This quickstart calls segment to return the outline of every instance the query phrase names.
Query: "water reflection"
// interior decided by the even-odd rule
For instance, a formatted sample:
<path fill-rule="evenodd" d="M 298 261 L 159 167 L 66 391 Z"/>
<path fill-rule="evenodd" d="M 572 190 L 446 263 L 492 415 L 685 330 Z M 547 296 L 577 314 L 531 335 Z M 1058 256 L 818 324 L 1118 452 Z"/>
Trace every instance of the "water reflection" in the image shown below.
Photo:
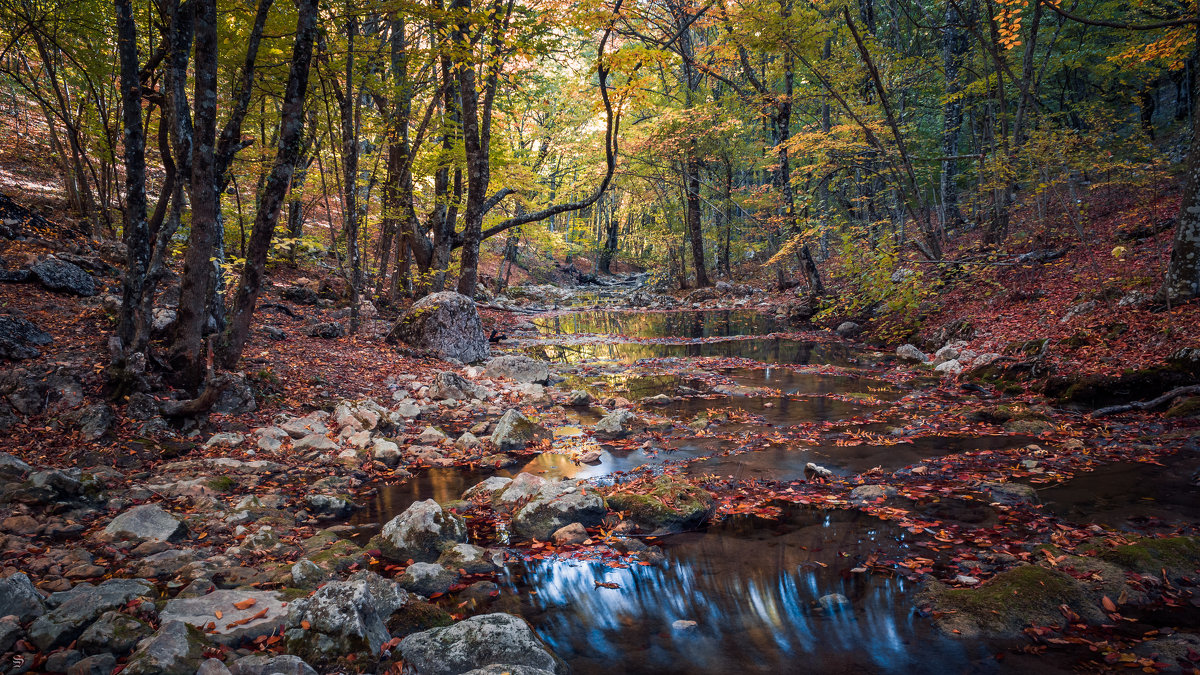
<path fill-rule="evenodd" d="M 523 351 L 533 357 L 557 363 L 576 364 L 597 361 L 612 361 L 627 362 L 656 358 L 715 357 L 752 359 L 763 363 L 786 364 L 825 364 L 841 366 L 854 366 L 853 351 L 849 346 L 838 343 L 820 343 L 774 338 L 753 339 L 683 344 L 627 343 L 540 344 L 525 347 Z"/>
<path fill-rule="evenodd" d="M 665 540 L 666 564 L 615 569 L 598 562 L 532 561 L 515 565 L 506 589 L 522 600 L 520 609 L 551 647 L 579 673 L 880 672 L 961 672 L 971 659 L 971 646 L 932 636 L 925 621 L 910 614 L 912 586 L 902 579 L 849 572 L 872 552 L 886 558 L 903 554 L 907 547 L 904 531 L 867 516 L 845 511 L 819 512 L 792 508 L 778 522 L 749 517 L 732 519 L 703 533 L 680 535 Z M 850 603 L 843 611 L 821 611 L 818 599 L 829 594 L 842 594 Z M 691 632 L 671 628 L 676 620 L 697 621 Z M 621 589 L 596 588 L 597 581 L 619 584 Z"/>
<path fill-rule="evenodd" d="M 567 334 L 606 334 L 637 338 L 656 338 L 665 337 L 698 338 L 759 335 L 788 330 L 789 326 L 771 316 L 751 310 L 722 310 L 718 311 L 684 311 L 662 312 L 599 311 L 577 312 L 533 320 L 543 333 L 558 335 Z"/>
<path fill-rule="evenodd" d="M 761 417 L 770 425 L 784 426 L 813 421 L 826 421 L 847 419 L 869 412 L 873 407 L 831 398 L 810 398 L 792 399 L 784 397 L 723 397 L 719 398 L 683 398 L 658 411 L 672 417 L 689 419 L 703 413 L 710 416 L 731 410 L 741 410 Z"/>
<path fill-rule="evenodd" d="M 685 470 L 692 475 L 712 474 L 747 479 L 790 481 L 803 478 L 805 464 L 815 462 L 841 474 L 850 475 L 867 471 L 875 467 L 892 470 L 915 464 L 926 458 L 980 450 L 997 450 L 1021 447 L 1031 442 L 1029 437 L 1000 436 L 929 436 L 891 445 L 877 445 L 867 444 L 848 446 L 825 444 L 815 446 L 772 444 L 763 449 L 727 456 L 718 456 L 693 462 Z"/>
<path fill-rule="evenodd" d="M 862 394 L 888 401 L 899 399 L 907 394 L 887 381 L 871 378 L 808 372 L 800 372 L 787 368 L 741 368 L 729 369 L 724 372 L 738 385 L 752 387 L 768 387 L 789 395 Z"/>
<path fill-rule="evenodd" d="M 1156 520 L 1165 523 L 1183 524 L 1200 521 L 1200 487 L 1195 482 L 1195 473 L 1200 460 L 1200 454 L 1194 451 L 1183 450 L 1160 460 L 1162 464 L 1122 462 L 1100 467 L 1093 471 L 1079 474 L 1065 483 L 1040 490 L 1039 495 L 1048 510 L 1058 516 L 1075 522 L 1098 523 L 1117 528 L 1141 527 Z"/>

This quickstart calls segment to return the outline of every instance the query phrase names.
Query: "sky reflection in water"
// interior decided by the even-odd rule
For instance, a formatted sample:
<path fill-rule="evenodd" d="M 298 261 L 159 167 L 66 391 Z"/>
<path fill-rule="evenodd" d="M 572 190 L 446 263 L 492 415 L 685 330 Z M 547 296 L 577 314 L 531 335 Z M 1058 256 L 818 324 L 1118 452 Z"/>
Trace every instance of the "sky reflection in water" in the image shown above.
<path fill-rule="evenodd" d="M 677 535 L 663 544 L 669 559 L 661 565 L 612 569 L 601 563 L 569 561 L 531 561 L 515 566 L 507 588 L 523 599 L 522 611 L 552 648 L 571 663 L 576 673 L 883 672 L 962 672 L 970 664 L 969 646 L 932 635 L 925 620 L 910 614 L 912 585 L 903 579 L 849 573 L 871 551 L 886 556 L 905 547 L 903 532 L 876 519 L 848 512 L 796 510 L 778 522 L 746 517 L 724 523 L 703 534 Z M 833 592 L 846 596 L 851 604 L 845 611 L 830 613 L 819 610 L 818 599 Z M 697 628 L 689 633 L 672 629 L 674 620 L 696 620 Z M 621 589 L 595 588 L 595 581 L 618 583 Z M 930 656 L 936 656 L 937 667 L 930 670 Z"/>

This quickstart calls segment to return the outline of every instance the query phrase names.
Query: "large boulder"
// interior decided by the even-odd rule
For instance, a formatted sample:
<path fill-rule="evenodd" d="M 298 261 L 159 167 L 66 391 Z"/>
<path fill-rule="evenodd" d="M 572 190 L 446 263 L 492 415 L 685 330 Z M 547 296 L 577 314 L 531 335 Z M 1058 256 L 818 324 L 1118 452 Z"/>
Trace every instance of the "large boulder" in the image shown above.
<path fill-rule="evenodd" d="M 105 533 L 116 537 L 146 540 L 171 541 L 186 534 L 186 526 L 176 517 L 154 504 L 146 504 L 129 509 L 113 519 L 105 529 Z"/>
<path fill-rule="evenodd" d="M 93 277 L 83 269 L 69 262 L 50 257 L 35 264 L 29 269 L 41 285 L 50 290 L 59 292 L 88 297 L 96 295 L 98 291 Z"/>
<path fill-rule="evenodd" d="M 628 513 L 628 519 L 635 523 L 642 531 L 657 534 L 663 534 L 694 529 L 709 519 L 715 511 L 715 501 L 709 493 L 687 482 L 663 476 L 657 479 L 644 490 L 633 491 L 623 490 L 609 495 L 607 501 L 610 509 Z"/>
<path fill-rule="evenodd" d="M 502 451 L 507 451 L 524 449 L 529 444 L 552 439 L 552 434 L 548 430 L 532 421 L 517 409 L 510 409 L 504 413 L 498 422 L 491 438 L 492 443 Z"/>
<path fill-rule="evenodd" d="M 0 453 L 0 477 L 10 479 L 22 479 L 32 472 L 32 467 L 22 460 L 8 453 Z"/>
<path fill-rule="evenodd" d="M 485 672 L 537 672 L 530 669 L 562 674 L 568 672 L 567 667 L 551 653 L 523 619 L 509 614 L 497 613 L 475 616 L 448 627 L 435 628 L 410 635 L 400 642 L 399 651 L 407 666 L 412 668 L 419 675 L 456 675 L 481 669 Z"/>
<path fill-rule="evenodd" d="M 43 651 L 69 644 L 78 638 L 85 629 L 105 612 L 118 609 L 136 598 L 150 597 L 153 593 L 153 588 L 142 580 L 120 579 L 111 579 L 97 586 L 86 583 L 78 585 L 68 591 L 52 594 L 46 601 L 53 607 L 51 611 L 37 618 L 29 628 L 29 640 Z"/>
<path fill-rule="evenodd" d="M 435 377 L 434 382 L 429 391 L 429 398 L 436 400 L 444 400 L 451 399 L 463 401 L 469 401 L 473 399 L 488 399 L 489 393 L 487 389 L 471 382 L 457 373 L 446 371 L 438 373 Z"/>
<path fill-rule="evenodd" d="M 934 624 L 947 634 L 967 639 L 982 637 L 1016 637 L 1028 626 L 1058 626 L 1065 622 L 1063 607 L 1068 607 L 1089 623 L 1098 623 L 1106 619 L 1096 598 L 1091 597 L 1083 583 L 1062 571 L 1033 565 L 1027 565 L 1002 572 L 983 584 L 972 588 L 952 589 L 935 582 L 929 583 L 916 599 L 919 605 L 932 607 L 934 611 Z"/>
<path fill-rule="evenodd" d="M 160 614 L 161 621 L 179 621 L 201 629 L 212 621 L 218 610 L 223 616 L 207 634 L 208 638 L 218 643 L 234 646 L 245 640 L 273 634 L 287 614 L 286 604 L 277 593 L 269 591 L 217 590 L 205 595 L 193 598 L 178 598 L 168 601 Z M 250 600 L 255 601 L 248 606 L 244 603 Z"/>
<path fill-rule="evenodd" d="M 178 621 L 166 621 L 153 636 L 143 641 L 122 672 L 128 675 L 193 675 L 205 659 L 204 652 L 208 645 L 201 631 Z"/>
<path fill-rule="evenodd" d="M 361 662 L 373 661 L 390 637 L 386 621 L 409 600 L 408 594 L 394 582 L 364 569 L 346 580 L 327 583 L 312 595 L 292 602 L 287 617 L 285 634 L 288 651 L 314 664 L 325 664 L 350 656 Z"/>
<path fill-rule="evenodd" d="M 147 624 L 131 616 L 115 611 L 108 611 L 101 615 L 99 619 L 84 631 L 77 643 L 78 648 L 87 654 L 113 653 L 122 656 L 132 651 L 141 640 L 151 635 L 153 631 Z M 207 620 L 212 621 L 211 615 Z"/>
<path fill-rule="evenodd" d="M 40 356 L 40 350 L 36 347 L 50 345 L 53 341 L 52 336 L 25 319 L 6 315 L 0 315 L 0 357 L 13 360 L 35 358 Z"/>
<path fill-rule="evenodd" d="M 608 414 L 597 423 L 594 428 L 594 436 L 601 439 L 608 440 L 620 439 L 639 432 L 645 426 L 634 413 L 628 410 L 622 409 Z"/>
<path fill-rule="evenodd" d="M 489 377 L 504 377 L 520 383 L 529 383 L 548 384 L 552 376 L 549 367 L 549 363 L 521 355 L 500 355 L 488 361 L 485 368 L 485 374 Z"/>
<path fill-rule="evenodd" d="M 397 581 L 404 589 L 422 596 L 431 597 L 435 595 L 444 593 L 460 579 L 458 573 L 439 564 L 422 562 L 417 562 L 407 567 L 404 574 L 399 577 Z"/>
<path fill-rule="evenodd" d="M 387 523 L 375 541 L 385 557 L 400 561 L 412 560 L 423 562 L 431 562 L 437 559 L 443 551 L 457 543 L 465 542 L 467 535 L 465 521 L 459 516 L 441 507 L 434 499 L 417 502 Z"/>
<path fill-rule="evenodd" d="M 412 347 L 432 352 L 443 358 L 452 358 L 466 363 L 480 361 L 490 357 L 490 348 L 473 300 L 456 292 L 448 291 L 429 295 L 419 300 L 397 320 L 388 335 L 388 341 L 401 341 Z"/>
<path fill-rule="evenodd" d="M 21 623 L 27 622 L 45 613 L 44 601 L 41 595 L 35 588 L 27 575 L 22 572 L 18 572 L 0 581 L 0 616 L 16 616 Z"/>
<path fill-rule="evenodd" d="M 520 536 L 546 541 L 556 531 L 566 525 L 576 522 L 586 526 L 599 525 L 606 513 L 605 501 L 595 490 L 583 485 L 576 485 L 568 481 L 546 483 L 530 501 L 514 515 L 512 526 L 514 531 Z"/>
<path fill-rule="evenodd" d="M 254 654 L 240 658 L 232 663 L 228 669 L 231 675 L 317 675 L 317 671 L 295 655 L 275 655 L 268 653 L 266 654 Z"/>

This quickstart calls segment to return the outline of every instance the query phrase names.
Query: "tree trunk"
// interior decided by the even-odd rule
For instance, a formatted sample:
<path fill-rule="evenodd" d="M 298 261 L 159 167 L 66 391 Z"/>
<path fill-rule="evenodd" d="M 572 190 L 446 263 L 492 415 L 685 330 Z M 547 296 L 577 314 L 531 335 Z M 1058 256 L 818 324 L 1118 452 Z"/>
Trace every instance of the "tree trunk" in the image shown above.
<path fill-rule="evenodd" d="M 966 34 L 959 24 L 967 18 L 960 16 L 955 3 L 947 3 L 946 24 L 942 34 L 942 50 L 945 79 L 946 99 L 943 108 L 942 151 L 944 156 L 940 181 L 940 188 L 945 216 L 943 226 L 950 228 L 959 226 L 964 221 L 959 206 L 959 193 L 956 179 L 959 172 L 957 160 L 953 159 L 958 153 L 958 141 L 963 119 L 964 102 L 962 96 L 962 85 L 959 74 L 969 46 Z"/>
<path fill-rule="evenodd" d="M 304 107 L 314 39 L 316 32 L 317 0 L 300 0 L 299 5 L 297 32 L 283 104 L 279 132 L 279 144 L 275 160 L 262 192 L 247 251 L 247 257 L 235 296 L 230 322 L 221 344 L 220 362 L 225 369 L 233 369 L 239 360 L 249 335 L 251 321 L 262 286 L 271 239 L 283 204 L 287 197 L 295 166 L 300 155 L 304 132 Z"/>
<path fill-rule="evenodd" d="M 1185 185 L 1170 257 L 1163 284 L 1155 296 L 1156 301 L 1170 305 L 1180 303 L 1200 296 L 1200 123 L 1194 116 L 1191 133 L 1191 142 L 1185 163 Z M 1192 87 L 1192 111 L 1200 110 L 1200 87 Z M 1200 21 L 1196 25 L 1194 61 L 1200 56 Z"/>
<path fill-rule="evenodd" d="M 180 386 L 193 390 L 199 387 L 205 375 L 207 358 L 204 338 L 209 328 L 209 301 L 214 291 L 217 272 L 214 261 L 221 236 L 214 155 L 216 139 L 217 97 L 217 37 L 215 0 L 192 0 L 195 13 L 194 126 L 191 159 L 191 176 L 189 194 L 192 210 L 191 230 L 185 255 L 177 322 L 177 332 L 172 358 Z"/>
<path fill-rule="evenodd" d="M 123 138 L 124 160 L 126 165 L 125 184 L 124 242 L 127 247 L 127 257 L 122 289 L 122 302 L 117 336 L 120 342 L 118 353 L 113 355 L 121 369 L 133 354 L 144 352 L 147 345 L 136 337 L 147 333 L 140 328 L 150 320 L 141 311 L 150 257 L 150 238 L 146 219 L 145 168 L 145 141 L 142 123 L 142 109 L 136 22 L 133 16 L 132 0 L 116 0 L 119 60 L 124 132 Z"/>

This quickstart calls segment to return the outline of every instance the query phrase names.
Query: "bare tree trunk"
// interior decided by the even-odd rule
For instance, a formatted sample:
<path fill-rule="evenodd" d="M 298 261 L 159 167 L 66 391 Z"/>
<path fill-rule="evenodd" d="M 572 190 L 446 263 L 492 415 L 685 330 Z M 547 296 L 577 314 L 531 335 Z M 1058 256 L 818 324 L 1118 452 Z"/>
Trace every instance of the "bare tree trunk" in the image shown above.
<path fill-rule="evenodd" d="M 205 377 L 207 356 L 204 337 L 209 329 L 209 305 L 218 271 L 214 269 L 218 243 L 221 237 L 215 159 L 217 100 L 217 37 L 215 0 L 193 0 L 195 13 L 194 124 L 191 158 L 191 176 L 189 193 L 192 209 L 191 231 L 185 256 L 177 323 L 177 332 L 172 357 L 180 385 L 193 390 L 199 387 Z"/>
<path fill-rule="evenodd" d="M 1156 301 L 1170 305 L 1186 301 L 1200 296 L 1200 120 L 1193 114 L 1191 142 L 1185 164 L 1185 185 L 1170 257 L 1163 284 L 1155 296 Z M 1192 111 L 1200 110 L 1200 87 L 1192 86 Z M 1194 60 L 1200 55 L 1200 22 L 1196 23 Z"/>
<path fill-rule="evenodd" d="M 147 332 L 139 329 L 150 320 L 141 312 L 142 301 L 150 259 L 150 238 L 146 219 L 145 170 L 145 142 L 142 124 L 142 109 L 136 24 L 133 13 L 131 0 L 116 0 L 119 60 L 124 132 L 123 141 L 126 168 L 125 187 L 124 241 L 127 247 L 127 258 L 122 290 L 122 304 L 117 336 L 120 342 L 119 349 L 113 355 L 120 369 L 124 369 L 129 359 L 135 354 L 144 352 L 147 345 L 136 339 L 138 335 Z"/>
<path fill-rule="evenodd" d="M 304 132 L 304 108 L 313 44 L 316 32 L 317 0 L 300 0 L 297 31 L 284 99 L 279 130 L 279 144 L 275 160 L 262 192 L 247 251 L 247 257 L 235 296 L 230 323 L 220 346 L 220 364 L 227 369 L 233 369 L 239 361 L 249 335 L 251 321 L 262 286 L 271 239 L 283 204 L 287 197 L 295 166 L 300 155 Z"/>

